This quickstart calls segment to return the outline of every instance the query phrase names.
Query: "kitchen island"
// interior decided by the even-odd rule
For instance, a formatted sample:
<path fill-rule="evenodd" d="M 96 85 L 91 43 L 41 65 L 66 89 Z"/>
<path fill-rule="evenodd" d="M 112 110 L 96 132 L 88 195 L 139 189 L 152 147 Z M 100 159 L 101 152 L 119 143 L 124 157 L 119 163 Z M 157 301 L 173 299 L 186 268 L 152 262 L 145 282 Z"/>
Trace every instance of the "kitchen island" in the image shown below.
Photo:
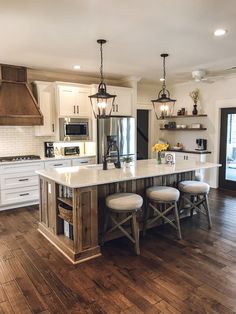
<path fill-rule="evenodd" d="M 146 188 L 155 185 L 162 185 L 177 186 L 178 182 L 185 180 L 191 180 L 195 178 L 195 172 L 204 169 L 219 167 L 219 164 L 207 163 L 201 163 L 193 161 L 178 161 L 175 165 L 165 164 L 158 165 L 155 159 L 137 161 L 132 165 L 120 169 L 112 168 L 105 171 L 102 169 L 102 165 L 94 165 L 78 167 L 69 167 L 38 171 L 40 183 L 40 197 L 39 230 L 49 241 L 73 263 L 78 263 L 101 255 L 100 250 L 100 236 L 103 230 L 105 205 L 105 199 L 107 195 L 117 192 L 134 192 L 139 194 L 144 198 Z M 121 237 L 122 233 L 116 232 L 105 239 L 106 241 L 116 238 Z M 142 222 L 142 215 L 140 215 L 140 222 Z"/>

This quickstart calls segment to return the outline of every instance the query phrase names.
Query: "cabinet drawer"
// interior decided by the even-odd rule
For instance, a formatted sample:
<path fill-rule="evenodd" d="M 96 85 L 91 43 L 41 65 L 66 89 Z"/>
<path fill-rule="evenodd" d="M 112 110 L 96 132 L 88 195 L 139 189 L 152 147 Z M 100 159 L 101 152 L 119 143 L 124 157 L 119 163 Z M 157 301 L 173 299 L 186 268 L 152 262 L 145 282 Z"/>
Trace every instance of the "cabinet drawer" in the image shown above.
<path fill-rule="evenodd" d="M 71 165 L 71 160 L 59 160 L 57 161 L 51 161 L 45 162 L 45 169 L 55 168 L 62 167 L 70 167 Z"/>
<path fill-rule="evenodd" d="M 34 173 L 34 171 L 44 169 L 44 163 L 42 162 L 33 162 L 27 163 L 24 162 L 22 163 L 2 165 L 1 166 L 1 173 L 13 173 L 22 172 L 22 173 L 29 172 L 27 173 L 31 172 Z"/>
<path fill-rule="evenodd" d="M 72 166 L 77 166 L 89 164 L 94 164 L 95 162 L 95 158 L 90 157 L 92 158 L 87 158 L 73 159 L 72 162 Z"/>
<path fill-rule="evenodd" d="M 38 176 L 35 174 L 31 172 L 30 173 L 26 174 L 28 173 L 20 174 L 22 173 L 14 174 L 4 174 L 0 176 L 0 183 L 1 189 L 5 189 L 22 187 L 33 186 L 38 184 Z"/>
<path fill-rule="evenodd" d="M 14 189 L 1 190 L 1 205 L 9 204 L 20 203 L 37 200 L 39 199 L 39 189 L 37 185 L 34 186 L 22 188 Z"/>

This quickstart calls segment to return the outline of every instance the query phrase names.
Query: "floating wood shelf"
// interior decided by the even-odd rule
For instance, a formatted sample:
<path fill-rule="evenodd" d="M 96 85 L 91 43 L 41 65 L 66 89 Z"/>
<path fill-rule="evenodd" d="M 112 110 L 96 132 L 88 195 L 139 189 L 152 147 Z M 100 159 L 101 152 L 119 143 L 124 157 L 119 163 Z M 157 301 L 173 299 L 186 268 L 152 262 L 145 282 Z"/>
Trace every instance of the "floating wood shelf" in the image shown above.
<path fill-rule="evenodd" d="M 72 201 L 72 199 L 70 198 L 66 198 L 58 197 L 57 199 L 62 202 L 66 204 L 71 207 L 73 206 Z"/>
<path fill-rule="evenodd" d="M 159 117 L 161 118 L 158 118 L 158 120 L 165 120 L 169 119 L 184 118 L 190 118 L 195 117 L 193 118 L 197 117 L 195 118 L 200 117 L 207 117 L 207 114 L 201 114 L 197 115 L 179 115 L 171 116 L 167 116 L 163 118 Z"/>
<path fill-rule="evenodd" d="M 171 131 L 200 131 L 207 130 L 207 128 L 160 128 L 160 130 Z"/>

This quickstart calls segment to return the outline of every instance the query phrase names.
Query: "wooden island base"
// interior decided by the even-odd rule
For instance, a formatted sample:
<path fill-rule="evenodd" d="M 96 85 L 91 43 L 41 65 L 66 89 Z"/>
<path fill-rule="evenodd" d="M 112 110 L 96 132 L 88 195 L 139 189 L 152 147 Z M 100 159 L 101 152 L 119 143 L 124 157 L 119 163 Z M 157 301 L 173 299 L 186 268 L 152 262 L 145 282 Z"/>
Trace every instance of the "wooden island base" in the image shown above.
<path fill-rule="evenodd" d="M 186 172 L 162 176 L 158 176 L 101 185 L 79 188 L 71 188 L 65 185 L 59 184 L 41 175 L 40 176 L 40 213 L 38 230 L 44 236 L 66 257 L 73 263 L 78 263 L 100 256 L 100 236 L 103 228 L 105 213 L 105 197 L 110 194 L 117 192 L 134 192 L 140 194 L 144 199 L 146 188 L 155 185 L 177 186 L 177 183 L 183 180 L 191 180 L 195 178 L 195 171 Z M 68 223 L 59 210 L 59 207 L 64 207 L 71 218 Z M 121 237 L 124 235 L 118 231 L 109 235 L 105 241 Z M 142 227 L 143 214 L 139 216 L 140 226 L 141 231 Z M 154 225 L 148 227 L 151 229 Z M 143 213 L 145 209 L 143 206 Z"/>

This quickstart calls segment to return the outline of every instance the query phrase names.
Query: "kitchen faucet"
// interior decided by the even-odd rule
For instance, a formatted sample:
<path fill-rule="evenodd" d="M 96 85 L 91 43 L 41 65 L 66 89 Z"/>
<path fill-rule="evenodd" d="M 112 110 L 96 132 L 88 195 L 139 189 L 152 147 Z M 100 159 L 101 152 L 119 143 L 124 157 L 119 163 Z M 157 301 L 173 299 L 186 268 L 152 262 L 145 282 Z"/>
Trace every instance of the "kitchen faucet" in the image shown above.
<path fill-rule="evenodd" d="M 114 164 L 116 168 L 121 168 L 120 157 L 119 149 L 116 143 L 116 141 L 110 141 L 108 146 L 107 151 L 103 158 L 103 170 L 107 170 L 107 162 L 108 158 L 112 157 L 110 156 L 109 155 L 112 148 L 112 152 L 113 151 L 115 150 L 117 153 L 117 160 Z"/>

